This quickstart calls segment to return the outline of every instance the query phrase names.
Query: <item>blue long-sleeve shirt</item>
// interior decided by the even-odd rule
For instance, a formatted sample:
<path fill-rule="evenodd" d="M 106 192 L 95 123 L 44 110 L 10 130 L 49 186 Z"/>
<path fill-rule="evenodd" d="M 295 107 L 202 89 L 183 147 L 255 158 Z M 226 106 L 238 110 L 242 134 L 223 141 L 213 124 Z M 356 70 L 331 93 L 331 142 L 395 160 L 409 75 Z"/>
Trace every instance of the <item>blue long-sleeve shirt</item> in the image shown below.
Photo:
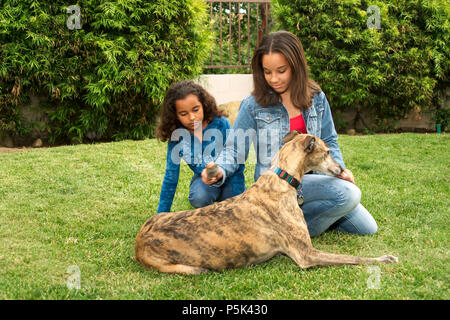
<path fill-rule="evenodd" d="M 203 131 L 203 140 L 202 142 L 196 137 L 183 127 L 176 129 L 172 135 L 171 139 L 168 143 L 165 175 L 163 180 L 157 213 L 166 212 L 170 212 L 179 179 L 180 164 L 181 158 L 186 162 L 195 175 L 200 175 L 203 170 L 209 162 L 214 162 L 222 150 L 231 127 L 229 121 L 224 117 L 215 117 Z M 244 164 L 241 164 L 235 174 L 231 176 L 232 182 L 233 196 L 240 194 L 245 190 Z"/>

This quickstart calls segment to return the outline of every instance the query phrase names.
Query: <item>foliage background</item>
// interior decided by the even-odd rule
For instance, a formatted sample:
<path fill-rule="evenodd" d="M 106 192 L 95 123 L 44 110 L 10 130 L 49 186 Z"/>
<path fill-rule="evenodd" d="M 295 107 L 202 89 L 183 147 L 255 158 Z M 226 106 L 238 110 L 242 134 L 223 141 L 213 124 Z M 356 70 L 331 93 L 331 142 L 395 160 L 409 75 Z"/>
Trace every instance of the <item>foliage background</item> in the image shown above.
<path fill-rule="evenodd" d="M 25 123 L 20 106 L 28 104 L 32 95 L 45 98 L 41 106 L 50 121 L 45 126 L 52 141 L 82 141 L 88 134 L 105 139 L 144 138 L 152 135 L 157 112 L 167 87 L 173 82 L 200 74 L 204 60 L 210 51 L 211 41 L 205 3 L 201 0 L 175 0 L 153 1 L 136 0 L 122 1 L 87 0 L 75 2 L 81 8 L 81 30 L 69 30 L 65 23 L 70 14 L 66 12 L 68 6 L 75 3 L 63 3 L 53 1 L 12 0 L 0 2 L 0 131 L 18 135 L 29 133 L 35 123 Z"/>
<path fill-rule="evenodd" d="M 334 108 L 338 110 L 355 110 L 358 117 L 362 111 L 367 111 L 374 116 L 376 128 L 385 132 L 391 128 L 395 120 L 403 117 L 413 111 L 418 112 L 438 107 L 441 91 L 449 86 L 449 69 L 450 55 L 449 42 L 450 26 L 449 22 L 450 4 L 444 0 L 378 0 L 372 1 L 350 0 L 331 1 L 311 0 L 273 0 L 273 13 L 278 24 L 277 29 L 284 29 L 295 33 L 302 41 L 307 57 L 312 78 L 318 81 Z M 378 6 L 380 10 L 381 29 L 368 28 L 367 22 L 374 13 L 367 13 L 368 6 Z"/>
<path fill-rule="evenodd" d="M 117 0 L 85 0 L 75 2 L 81 9 L 82 30 L 69 30 L 66 25 L 68 3 L 28 0 L 0 0 L 0 140 L 3 134 L 19 136 L 29 134 L 36 128 L 49 134 L 51 143 L 93 140 L 139 139 L 152 137 L 158 111 L 166 89 L 172 82 L 197 76 L 211 59 L 211 48 L 215 38 L 214 55 L 219 56 L 217 21 L 223 22 L 223 61 L 229 61 L 227 40 L 230 35 L 227 25 L 228 3 L 223 5 L 221 19 L 217 6 L 213 6 L 213 27 L 209 23 L 210 8 L 204 0 L 125 1 Z M 412 112 L 433 110 L 435 122 L 440 122 L 444 131 L 450 120 L 450 108 L 444 106 L 442 92 L 449 87 L 449 27 L 450 5 L 444 0 L 379 0 L 370 2 L 359 0 L 328 1 L 310 0 L 272 0 L 270 30 L 286 29 L 297 34 L 304 44 L 312 76 L 322 87 L 335 111 L 356 111 L 354 122 L 363 121 L 366 114 L 371 114 L 373 125 L 368 129 L 376 131 L 389 131 L 395 128 L 396 121 Z M 232 7 L 233 17 L 241 16 L 241 36 L 237 37 L 237 26 L 232 25 L 232 63 L 237 65 L 237 39 L 241 41 L 241 64 L 248 64 L 247 31 L 248 6 L 242 5 L 239 10 L 233 2 Z M 33 105 L 33 97 L 38 97 L 43 118 L 31 122 L 26 120 L 24 107 Z M 370 16 L 366 10 L 371 4 L 380 7 L 381 29 L 371 29 L 366 26 Z M 202 72 L 242 72 L 234 69 L 209 69 Z M 255 45 L 257 35 L 251 30 L 251 52 Z M 250 20 L 254 29 L 257 18 L 251 15 Z M 336 125 L 345 124 L 339 117 L 335 117 Z M 252 14 L 256 13 L 256 5 L 252 3 Z"/>

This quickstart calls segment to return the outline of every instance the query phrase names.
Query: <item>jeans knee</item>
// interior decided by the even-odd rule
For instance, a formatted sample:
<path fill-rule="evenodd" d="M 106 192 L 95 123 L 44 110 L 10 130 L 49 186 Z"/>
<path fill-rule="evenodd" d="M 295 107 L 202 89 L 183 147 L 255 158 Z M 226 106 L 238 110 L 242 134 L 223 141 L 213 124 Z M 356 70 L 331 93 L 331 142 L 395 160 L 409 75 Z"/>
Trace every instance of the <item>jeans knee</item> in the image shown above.
<path fill-rule="evenodd" d="M 361 199 L 361 192 L 359 188 L 355 185 L 349 182 L 343 181 L 345 182 L 340 190 L 338 194 L 339 196 L 339 205 L 346 208 L 346 211 L 350 211 L 352 210 L 360 203 Z"/>
<path fill-rule="evenodd" d="M 371 235 L 375 234 L 378 230 L 378 227 L 376 222 L 373 218 L 372 221 L 366 223 L 364 226 L 363 230 L 361 230 L 361 235 Z"/>
<path fill-rule="evenodd" d="M 360 204 L 356 209 L 346 215 L 337 221 L 331 228 L 332 229 L 343 232 L 361 235 L 370 235 L 374 234 L 378 231 L 378 227 L 376 221 L 368 211 Z"/>
<path fill-rule="evenodd" d="M 359 204 L 361 200 L 361 192 L 359 188 L 355 185 L 354 184 L 350 184 L 349 188 L 348 186 L 349 192 L 349 201 L 350 201 L 355 204 L 355 206 Z"/>
<path fill-rule="evenodd" d="M 214 203 L 214 199 L 210 198 L 212 197 L 195 195 L 190 194 L 188 199 L 191 205 L 195 208 L 201 208 L 209 205 Z"/>

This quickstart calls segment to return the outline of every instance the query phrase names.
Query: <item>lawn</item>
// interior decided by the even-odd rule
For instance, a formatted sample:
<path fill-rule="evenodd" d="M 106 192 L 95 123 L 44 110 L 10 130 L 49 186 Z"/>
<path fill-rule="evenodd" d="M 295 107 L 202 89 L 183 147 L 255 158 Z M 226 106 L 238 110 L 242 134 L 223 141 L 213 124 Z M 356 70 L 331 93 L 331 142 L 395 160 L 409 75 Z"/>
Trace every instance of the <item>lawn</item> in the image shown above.
<path fill-rule="evenodd" d="M 143 223 L 156 212 L 165 167 L 166 145 L 155 140 L 133 141 L 39 149 L 0 155 L 0 299 L 450 299 L 449 280 L 450 136 L 446 134 L 392 134 L 394 135 L 341 136 L 339 140 L 347 167 L 352 170 L 362 193 L 362 202 L 378 222 L 379 230 L 374 236 L 359 236 L 333 232 L 327 232 L 312 240 L 315 247 L 324 251 L 365 256 L 395 255 L 401 261 L 397 264 L 378 264 L 374 267 L 364 266 L 319 267 L 305 270 L 299 269 L 287 256 L 278 256 L 260 265 L 193 276 L 163 274 L 153 270 L 146 270 L 133 260 L 135 236 Z M 183 165 L 172 211 L 191 208 L 187 198 L 191 173 L 187 165 Z M 73 270 L 80 270 L 79 290 L 67 287 L 77 275 Z M 246 171 L 247 187 L 252 183 L 254 165 L 248 164 Z"/>

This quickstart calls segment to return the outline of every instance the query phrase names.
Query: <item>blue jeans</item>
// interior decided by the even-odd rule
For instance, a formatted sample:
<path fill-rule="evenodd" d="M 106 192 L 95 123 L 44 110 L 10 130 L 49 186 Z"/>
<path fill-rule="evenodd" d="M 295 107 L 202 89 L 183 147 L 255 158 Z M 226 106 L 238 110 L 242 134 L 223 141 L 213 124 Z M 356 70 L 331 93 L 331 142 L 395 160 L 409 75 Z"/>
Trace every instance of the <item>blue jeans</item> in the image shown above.
<path fill-rule="evenodd" d="M 311 237 L 317 236 L 329 229 L 350 233 L 362 235 L 369 235 L 375 233 L 378 227 L 374 219 L 368 211 L 360 204 L 361 192 L 357 186 L 347 181 L 338 178 L 315 174 L 306 174 L 302 179 L 304 202 L 301 207 L 303 211 L 309 231 Z"/>
<path fill-rule="evenodd" d="M 232 197 L 232 184 L 231 179 L 227 179 L 227 181 L 219 187 L 214 186 L 205 184 L 203 182 L 200 175 L 195 174 L 192 178 L 190 184 L 189 196 L 188 199 L 191 205 L 195 208 L 200 208 L 212 204 L 217 201 L 219 202 Z"/>

